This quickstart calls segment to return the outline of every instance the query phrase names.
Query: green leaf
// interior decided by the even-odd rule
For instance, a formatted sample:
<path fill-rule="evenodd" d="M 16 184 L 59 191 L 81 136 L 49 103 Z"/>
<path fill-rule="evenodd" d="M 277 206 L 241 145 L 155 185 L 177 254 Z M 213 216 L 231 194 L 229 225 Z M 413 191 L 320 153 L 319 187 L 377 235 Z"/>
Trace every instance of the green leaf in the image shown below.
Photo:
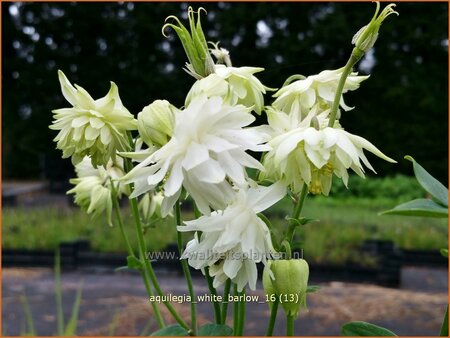
<path fill-rule="evenodd" d="M 230 327 L 226 325 L 218 324 L 208 323 L 199 328 L 198 332 L 198 336 L 231 336 L 233 333 L 233 329 Z"/>
<path fill-rule="evenodd" d="M 379 214 L 401 215 L 408 216 L 428 217 L 443 218 L 448 218 L 448 208 L 446 208 L 429 199 L 416 199 L 397 206 L 391 210 L 385 211 Z"/>
<path fill-rule="evenodd" d="M 356 321 L 354 322 L 350 322 L 343 325 L 341 329 L 341 335 L 344 336 L 398 336 L 386 328 L 384 328 L 376 325 L 361 321 Z"/>
<path fill-rule="evenodd" d="M 418 181 L 422 187 L 434 197 L 442 204 L 448 208 L 448 189 L 441 183 L 432 176 L 419 164 L 410 156 L 405 156 L 405 160 L 406 159 L 413 162 L 414 173 Z"/>
<path fill-rule="evenodd" d="M 306 292 L 309 293 L 313 293 L 318 291 L 319 289 L 320 291 L 320 286 L 316 285 L 309 285 L 308 287 L 307 285 L 307 288 Z"/>
<path fill-rule="evenodd" d="M 64 334 L 66 336 L 72 336 L 76 335 L 76 331 L 78 320 L 79 310 L 81 301 L 82 289 L 82 284 L 81 284 L 77 291 L 74 303 L 72 309 L 71 317 L 70 318 L 68 323 L 65 329 Z"/>
<path fill-rule="evenodd" d="M 138 270 L 142 268 L 142 264 L 141 261 L 134 256 L 130 256 L 132 255 L 128 256 L 127 257 L 127 264 L 129 269 L 138 269 Z"/>
<path fill-rule="evenodd" d="M 440 251 L 441 255 L 448 258 L 448 249 L 440 249 Z"/>
<path fill-rule="evenodd" d="M 176 324 L 174 325 L 168 326 L 152 333 L 151 336 L 188 336 L 188 331 L 184 328 L 179 325 L 180 324 Z"/>
<path fill-rule="evenodd" d="M 448 323 L 448 306 L 447 306 L 443 321 L 440 331 L 440 336 L 444 336 L 448 337 L 449 335 L 449 333 L 448 328 L 449 330 Z"/>

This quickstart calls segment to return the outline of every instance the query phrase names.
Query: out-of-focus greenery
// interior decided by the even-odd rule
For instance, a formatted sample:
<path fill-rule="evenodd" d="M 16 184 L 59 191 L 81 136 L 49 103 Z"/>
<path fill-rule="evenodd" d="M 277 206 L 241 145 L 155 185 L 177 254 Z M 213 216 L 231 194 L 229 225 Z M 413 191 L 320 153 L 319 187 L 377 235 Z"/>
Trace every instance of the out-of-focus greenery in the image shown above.
<path fill-rule="evenodd" d="M 417 182 L 412 178 L 398 176 L 384 179 L 373 178 L 361 179 L 352 178 L 350 182 L 351 190 L 343 190 L 336 179 L 330 197 L 316 196 L 307 196 L 302 215 L 306 217 L 320 220 L 300 227 L 297 233 L 296 240 L 299 248 L 303 248 L 305 257 L 312 261 L 342 264 L 346 262 L 373 263 L 373 258 L 362 256 L 359 250 L 365 239 L 391 240 L 401 248 L 418 249 L 435 249 L 447 246 L 447 221 L 442 219 L 408 218 L 396 216 L 378 216 L 379 212 L 388 210 L 398 203 L 417 197 L 423 197 L 423 190 L 416 186 Z M 3 248 L 55 249 L 60 241 L 86 238 L 90 240 L 94 250 L 105 252 L 123 252 L 125 247 L 118 228 L 110 228 L 102 218 L 94 220 L 78 209 L 38 208 L 30 209 L 12 208 L 3 210 Z M 176 241 L 176 233 L 173 219 L 159 222 L 154 229 L 148 229 L 145 236 L 149 250 L 159 250 Z M 290 199 L 286 198 L 268 210 L 266 214 L 271 220 L 280 239 L 288 224 L 284 217 L 292 213 L 293 204 Z M 135 244 L 133 220 L 126 208 L 124 211 L 126 229 L 133 244 Z M 183 219 L 188 220 L 193 218 L 192 212 L 184 212 Z M 362 192 L 363 186 L 373 187 L 363 192 L 372 198 L 363 197 Z M 187 241 L 193 234 L 185 234 Z"/>
<path fill-rule="evenodd" d="M 70 161 L 62 161 L 52 141 L 56 133 L 48 129 L 51 119 L 51 110 L 68 106 L 60 93 L 56 69 L 62 69 L 71 80 L 83 86 L 96 98 L 107 93 L 110 80 L 117 82 L 124 105 L 135 114 L 155 99 L 166 99 L 180 107 L 193 79 L 182 71 L 186 58 L 180 43 L 171 33 L 169 40 L 162 36 L 161 28 L 167 15 L 186 15 L 187 3 L 75 3 L 30 2 L 26 3 L 2 3 L 3 98 L 2 117 L 4 178 L 39 177 L 44 169 L 49 177 L 63 179 L 71 175 Z M 448 32 L 447 3 L 402 3 L 398 4 L 399 17 L 390 16 L 381 28 L 379 38 L 373 52 L 358 65 L 359 71 L 372 74 L 356 93 L 348 93 L 346 101 L 356 109 L 343 114 L 342 123 L 348 131 L 365 137 L 390 156 L 400 161 L 405 154 L 411 154 L 441 181 L 447 181 L 447 120 Z M 375 6 L 371 3 L 318 3 L 195 3 L 208 9 L 208 16 L 202 21 L 208 40 L 221 41 L 221 46 L 229 48 L 234 66 L 259 66 L 268 69 L 259 76 L 269 87 L 279 87 L 289 75 L 297 73 L 306 75 L 344 66 L 352 47 L 350 42 L 355 32 L 371 19 Z M 410 173 L 410 167 L 402 160 L 395 166 L 373 158 L 373 164 L 380 174 Z"/>

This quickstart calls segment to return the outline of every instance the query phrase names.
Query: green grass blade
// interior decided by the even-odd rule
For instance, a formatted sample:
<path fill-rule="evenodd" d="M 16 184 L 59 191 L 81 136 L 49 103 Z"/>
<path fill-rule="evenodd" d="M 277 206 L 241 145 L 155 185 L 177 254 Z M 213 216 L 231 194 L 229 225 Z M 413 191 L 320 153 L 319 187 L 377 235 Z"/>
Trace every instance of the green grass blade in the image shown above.
<path fill-rule="evenodd" d="M 71 316 L 67 325 L 64 331 L 64 335 L 67 336 L 74 336 L 76 333 L 77 326 L 79 313 L 79 310 L 81 302 L 82 290 L 83 284 L 82 282 L 77 291 L 74 303 L 72 309 L 72 311 Z"/>
<path fill-rule="evenodd" d="M 446 311 L 444 317 L 444 318 L 440 331 L 440 336 L 444 336 L 448 337 L 449 335 L 448 315 L 448 307 L 447 305 Z"/>
<path fill-rule="evenodd" d="M 58 249 L 55 254 L 54 279 L 55 277 L 55 295 L 56 305 L 57 327 L 57 334 L 61 337 L 64 333 L 64 318 L 62 300 L 61 276 L 60 261 L 60 253 Z"/>
<path fill-rule="evenodd" d="M 30 307 L 27 298 L 25 294 L 22 294 L 20 298 L 22 305 L 23 305 L 26 322 L 26 324 L 25 335 L 30 336 L 36 336 L 36 332 L 35 330 L 34 323 Z"/>

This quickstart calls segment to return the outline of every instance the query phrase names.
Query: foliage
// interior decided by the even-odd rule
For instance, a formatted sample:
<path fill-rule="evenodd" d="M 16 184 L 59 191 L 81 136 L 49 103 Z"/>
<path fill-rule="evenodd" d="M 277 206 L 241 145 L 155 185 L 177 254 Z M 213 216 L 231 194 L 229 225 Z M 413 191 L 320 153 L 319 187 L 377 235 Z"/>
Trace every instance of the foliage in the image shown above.
<path fill-rule="evenodd" d="M 134 114 L 158 97 L 164 97 L 178 106 L 182 105 L 184 95 L 193 80 L 180 69 L 187 59 L 174 34 L 167 40 L 160 34 L 164 19 L 167 15 L 185 13 L 187 3 L 32 3 L 3 3 L 3 91 L 8 99 L 3 101 L 3 141 L 4 177 L 39 177 L 43 168 L 51 178 L 65 179 L 72 175 L 69 163 L 59 159 L 51 140 L 54 136 L 48 128 L 51 118 L 49 107 L 63 107 L 63 99 L 59 93 L 56 70 L 60 68 L 79 85 L 88 85 L 95 97 L 107 91 L 108 79 L 118 84 L 124 104 Z M 439 141 L 447 138 L 447 23 L 448 3 L 400 3 L 397 8 L 402 14 L 395 20 L 397 24 L 384 26 L 381 34 L 388 43 L 376 45 L 373 57 L 368 57 L 359 65 L 362 72 L 376 75 L 361 87 L 358 95 L 349 94 L 348 103 L 357 107 L 342 118 L 349 132 L 363 135 L 390 156 L 398 160 L 403 156 L 402 149 L 414 149 L 414 156 L 442 181 L 447 178 L 447 144 Z M 271 70 L 262 74 L 261 80 L 269 86 L 278 87 L 291 73 L 312 74 L 324 68 L 337 68 L 343 65 L 351 49 L 349 40 L 358 28 L 366 24 L 366 18 L 372 16 L 373 7 L 356 3 L 261 3 L 257 5 L 244 3 L 205 3 L 208 14 L 202 24 L 208 39 L 220 39 L 222 46 L 232 51 L 233 65 L 254 64 Z M 410 173 L 406 162 L 391 167 L 375 159 L 373 164 L 380 174 Z M 379 67 L 376 60 L 392 60 Z"/>

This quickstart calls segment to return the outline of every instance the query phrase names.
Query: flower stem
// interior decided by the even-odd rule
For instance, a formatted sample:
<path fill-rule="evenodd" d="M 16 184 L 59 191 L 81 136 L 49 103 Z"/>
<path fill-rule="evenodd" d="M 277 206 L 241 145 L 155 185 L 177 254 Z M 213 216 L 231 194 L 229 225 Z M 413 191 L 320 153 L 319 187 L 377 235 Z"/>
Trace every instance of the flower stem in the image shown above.
<path fill-rule="evenodd" d="M 135 255 L 124 228 L 123 220 L 122 219 L 115 187 L 112 185 L 113 201 L 113 207 L 115 211 L 116 218 L 123 238 L 126 243 L 129 256 L 135 257 Z M 155 302 L 150 302 L 157 322 L 160 328 L 165 327 L 164 319 L 161 315 L 160 310 L 158 306 Z M 149 278 L 145 271 L 141 269 L 140 272 L 143 279 L 146 290 L 149 298 L 153 296 L 153 291 L 150 282 Z"/>
<path fill-rule="evenodd" d="M 141 222 L 136 198 L 131 198 L 130 202 L 132 209 L 133 214 L 135 221 L 136 231 L 138 239 L 139 254 L 142 265 L 149 277 L 158 295 L 162 297 L 164 294 L 159 284 L 152 266 L 151 261 L 145 258 L 146 247 L 143 235 L 143 230 Z M 164 304 L 168 310 L 172 315 L 177 322 L 185 329 L 189 329 L 189 327 L 186 323 L 180 316 L 171 304 L 167 301 L 164 302 Z"/>
<path fill-rule="evenodd" d="M 293 219 L 297 219 L 300 217 L 301 213 L 304 203 L 306 197 L 308 193 L 308 186 L 304 182 L 301 192 L 294 209 L 292 216 Z M 289 226 L 285 239 L 291 244 L 293 239 L 294 234 L 297 224 L 293 223 L 292 222 Z"/>
<path fill-rule="evenodd" d="M 286 320 L 286 336 L 293 336 L 294 334 L 294 316 L 292 315 L 288 315 L 287 313 Z"/>
<path fill-rule="evenodd" d="M 246 306 L 246 301 L 243 299 L 239 299 L 238 305 L 239 307 L 239 317 L 237 329 L 237 336 L 243 336 L 245 318 Z M 243 296 L 244 298 L 245 294 L 245 290 L 244 288 L 241 292 L 237 292 L 240 297 Z"/>
<path fill-rule="evenodd" d="M 223 300 L 221 312 L 221 324 L 226 324 L 227 315 L 228 305 L 228 301 L 231 285 L 231 279 L 227 279 L 224 289 Z"/>
<path fill-rule="evenodd" d="M 207 282 L 209 291 L 213 298 L 214 317 L 217 324 L 221 324 L 221 311 L 220 306 L 217 300 L 217 292 L 213 285 L 213 281 L 211 277 L 212 276 L 209 276 L 209 268 L 205 266 L 205 275 L 211 278 L 207 278 Z"/>
<path fill-rule="evenodd" d="M 269 322 L 266 333 L 266 336 L 272 336 L 276 320 L 278 308 L 279 301 L 277 296 L 276 299 L 272 304 L 270 315 Z"/>
<path fill-rule="evenodd" d="M 192 335 L 196 335 L 197 331 L 196 309 L 195 294 L 193 286 L 192 279 L 189 268 L 188 263 L 186 259 L 181 259 L 181 263 L 184 275 L 190 296 L 191 300 L 191 325 Z M 177 226 L 182 224 L 181 209 L 180 201 L 178 199 L 175 205 L 176 223 Z M 177 242 L 179 254 L 181 256 L 183 249 L 183 245 L 182 236 L 181 232 L 177 231 Z"/>
<path fill-rule="evenodd" d="M 234 301 L 233 304 L 233 330 L 234 336 L 238 336 L 239 312 L 239 306 L 238 302 Z M 237 288 L 237 284 L 234 284 L 234 296 L 237 296 L 238 294 Z"/>
<path fill-rule="evenodd" d="M 336 119 L 337 115 L 338 108 L 340 103 L 343 90 L 346 80 L 348 76 L 351 72 L 354 65 L 359 61 L 363 54 L 355 48 L 345 66 L 340 79 L 337 87 L 335 97 L 331 109 L 330 113 L 330 117 L 328 127 L 333 127 Z"/>

